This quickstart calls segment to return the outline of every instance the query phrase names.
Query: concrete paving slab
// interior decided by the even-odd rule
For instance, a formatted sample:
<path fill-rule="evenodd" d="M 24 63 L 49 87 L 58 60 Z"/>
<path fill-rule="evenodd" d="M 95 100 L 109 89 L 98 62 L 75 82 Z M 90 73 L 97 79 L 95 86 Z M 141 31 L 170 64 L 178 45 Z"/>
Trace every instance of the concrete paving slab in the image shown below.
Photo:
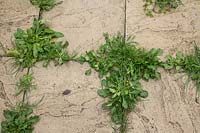
<path fill-rule="evenodd" d="M 149 97 L 140 103 L 139 103 L 137 108 L 135 112 L 130 114 L 130 118 L 131 124 L 129 124 L 129 132 L 139 133 L 144 132 L 153 133 L 158 132 L 167 133 L 171 132 L 175 133 L 186 132 L 199 132 L 200 130 L 199 126 L 200 122 L 199 114 L 200 109 L 198 104 L 195 102 L 196 92 L 196 88 L 192 85 L 185 90 L 184 85 L 185 80 L 175 81 L 174 77 L 165 71 L 161 71 L 162 79 L 159 81 L 152 81 L 148 83 L 144 82 L 143 84 L 145 88 L 149 93 Z M 191 0 L 183 0 L 184 5 L 173 11 L 169 13 L 157 15 L 152 18 L 145 16 L 143 9 L 144 2 L 140 0 L 127 0 L 127 35 L 134 35 L 137 42 L 140 44 L 139 47 L 143 47 L 148 49 L 153 48 L 160 48 L 164 50 L 164 56 L 168 54 L 174 55 L 178 50 L 183 51 L 187 51 L 192 48 L 192 42 L 195 40 L 200 41 L 199 36 L 200 27 L 198 23 L 199 23 L 200 11 L 199 9 L 200 5 L 199 1 Z"/>
<path fill-rule="evenodd" d="M 42 132 L 57 133 L 65 133 L 63 132 L 72 133 L 111 133 L 113 130 L 111 126 L 110 116 L 109 116 L 107 111 L 102 110 L 101 105 L 104 100 L 97 95 L 97 91 L 101 86 L 97 73 L 93 72 L 91 76 L 86 76 L 85 71 L 90 67 L 86 64 L 82 65 L 81 64 L 69 62 L 60 67 L 55 67 L 52 65 L 46 69 L 42 68 L 40 65 L 33 69 L 39 89 L 32 94 L 33 101 L 39 97 L 45 96 L 41 106 L 36 111 L 36 113 L 41 115 L 41 120 L 36 126 L 35 132 L 38 133 Z M 69 51 L 76 51 L 79 53 L 83 53 L 88 50 L 97 49 L 100 44 L 104 42 L 103 33 L 107 32 L 112 35 L 116 35 L 118 31 L 123 33 L 124 27 L 124 2 L 120 0 L 105 0 L 101 1 L 97 0 L 76 0 L 72 1 L 66 0 L 63 3 L 57 6 L 51 11 L 43 14 L 43 18 L 50 20 L 49 26 L 54 29 L 65 34 L 65 39 L 69 41 Z M 61 94 L 66 90 L 72 91 L 69 95 L 65 95 Z"/>

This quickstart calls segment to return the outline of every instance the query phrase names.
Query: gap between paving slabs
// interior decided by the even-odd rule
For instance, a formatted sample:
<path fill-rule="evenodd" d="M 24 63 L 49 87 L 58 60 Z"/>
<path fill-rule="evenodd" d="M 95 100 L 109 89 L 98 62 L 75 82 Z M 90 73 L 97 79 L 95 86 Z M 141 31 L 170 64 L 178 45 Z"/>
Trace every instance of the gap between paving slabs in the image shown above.
<path fill-rule="evenodd" d="M 184 89 L 184 83 L 187 77 L 182 78 L 178 80 L 175 78 L 179 77 L 179 74 L 174 74 L 174 70 L 170 75 L 170 73 L 162 70 L 162 79 L 159 81 L 152 81 L 149 83 L 144 82 L 143 84 L 148 91 L 150 95 L 147 100 L 139 104 L 134 112 L 130 114 L 131 121 L 130 128 L 129 132 L 143 132 L 148 131 L 152 132 L 161 131 L 166 132 L 170 131 L 175 132 L 180 129 L 175 129 L 169 125 L 168 126 L 169 121 L 178 122 L 184 131 L 185 132 L 189 132 L 193 130 L 195 133 L 195 127 L 198 131 L 198 126 L 192 126 L 200 122 L 198 113 L 199 109 L 199 105 L 195 101 L 196 90 L 193 86 L 193 84 L 189 84 L 188 88 Z M 192 28 L 190 28 L 190 22 L 196 21 L 196 16 L 193 16 L 193 14 L 199 15 L 198 11 L 192 10 L 190 9 L 196 9 L 199 7 L 197 3 L 191 0 L 190 0 L 178 9 L 172 12 L 164 14 L 156 14 L 154 18 L 146 17 L 143 10 L 141 7 L 144 3 L 140 0 L 134 1 L 129 1 L 127 14 L 128 18 L 127 22 L 127 30 L 129 35 L 133 33 L 136 37 L 136 41 L 140 43 L 140 46 L 148 49 L 155 48 L 160 48 L 164 50 L 164 55 L 161 57 L 164 57 L 169 54 L 175 54 L 175 52 L 180 50 L 183 51 L 188 50 L 193 47 L 191 47 L 190 41 L 196 40 L 199 36 L 195 37 L 196 35 L 192 33 Z M 138 111 L 139 117 L 134 113 Z M 198 27 L 195 27 L 195 31 L 199 29 Z M 177 46 L 182 48 L 175 49 Z M 156 112 L 154 107 L 158 107 L 157 108 Z M 191 34 L 187 32 L 187 31 L 191 31 Z M 181 17 L 182 13 L 185 16 Z M 192 120 L 187 119 L 191 117 Z M 190 113 L 187 111 L 190 110 Z"/>

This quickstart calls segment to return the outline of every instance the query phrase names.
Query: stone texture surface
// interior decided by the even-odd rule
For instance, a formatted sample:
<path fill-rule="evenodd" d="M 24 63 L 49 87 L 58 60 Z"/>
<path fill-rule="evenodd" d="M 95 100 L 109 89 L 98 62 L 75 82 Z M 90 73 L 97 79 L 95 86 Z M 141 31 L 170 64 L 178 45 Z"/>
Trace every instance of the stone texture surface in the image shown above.
<path fill-rule="evenodd" d="M 185 89 L 184 86 L 186 79 L 177 80 L 177 75 L 170 74 L 162 70 L 162 78 L 160 81 L 156 81 L 144 82 L 144 86 L 149 93 L 149 97 L 139 104 L 135 112 L 131 113 L 130 117 L 131 123 L 129 132 L 140 133 L 142 132 L 147 133 L 171 133 L 169 132 L 178 133 L 199 133 L 200 129 L 198 125 L 200 125 L 200 104 L 195 102 L 196 94 L 196 89 L 194 85 L 190 84 L 188 88 Z M 198 20 L 200 17 L 200 10 L 198 10 L 200 6 L 200 2 L 196 0 L 184 0 L 182 1 L 184 5 L 179 7 L 178 9 L 166 14 L 161 14 L 156 16 L 152 18 L 146 17 L 142 8 L 143 2 L 140 0 L 127 0 L 127 35 L 134 35 L 137 42 L 139 42 L 140 46 L 144 47 L 148 49 L 153 48 L 160 48 L 164 50 L 164 56 L 168 54 L 174 55 L 178 51 L 183 51 L 187 52 L 189 49 L 193 48 L 193 41 L 200 42 L 200 25 Z"/>
<path fill-rule="evenodd" d="M 107 111 L 101 109 L 101 104 L 104 100 L 99 97 L 96 92 L 100 87 L 100 81 L 96 72 L 93 71 L 91 76 L 85 76 L 85 71 L 90 68 L 87 64 L 81 65 L 72 61 L 61 66 L 55 66 L 52 64 L 47 68 L 43 68 L 40 62 L 30 71 L 34 74 L 38 89 L 31 93 L 30 98 L 32 102 L 37 101 L 44 97 L 43 101 L 34 113 L 41 116 L 41 120 L 35 127 L 34 133 L 112 133 L 112 125 Z M 143 101 L 139 102 L 136 110 L 129 115 L 129 120 L 128 133 L 200 133 L 200 105 L 196 102 L 196 89 L 194 84 L 190 83 L 188 88 L 184 89 L 185 78 L 177 80 L 178 75 L 171 74 L 160 69 L 163 78 L 159 81 L 142 82 L 144 86 L 149 93 L 149 97 Z M 124 0 L 63 0 L 63 3 L 57 6 L 49 12 L 44 12 L 43 16 L 47 21 L 50 27 L 65 34 L 64 40 L 69 40 L 69 50 L 83 53 L 88 50 L 96 49 L 104 40 L 102 34 L 107 32 L 114 36 L 118 32 L 124 33 L 124 11 L 125 9 Z M 143 0 L 127 0 L 127 18 L 126 22 L 127 28 L 127 35 L 134 35 L 136 40 L 140 44 L 139 46 L 149 49 L 154 47 L 163 49 L 165 54 L 175 54 L 176 50 L 187 51 L 192 48 L 192 42 L 195 40 L 200 42 L 200 2 L 197 0 L 183 0 L 184 5 L 179 7 L 178 9 L 166 14 L 157 15 L 153 18 L 146 17 L 143 10 Z M 12 48 L 12 37 L 17 28 L 27 29 L 31 25 L 33 18 L 38 16 L 39 11 L 26 0 L 0 0 L 0 40 L 5 48 Z M 2 114 L 5 109 L 20 99 L 13 96 L 14 94 L 15 84 L 23 73 L 12 74 L 12 60 L 6 59 L 0 59 L 0 121 L 4 120 Z M 64 90 L 70 90 L 69 94 L 63 95 Z"/>

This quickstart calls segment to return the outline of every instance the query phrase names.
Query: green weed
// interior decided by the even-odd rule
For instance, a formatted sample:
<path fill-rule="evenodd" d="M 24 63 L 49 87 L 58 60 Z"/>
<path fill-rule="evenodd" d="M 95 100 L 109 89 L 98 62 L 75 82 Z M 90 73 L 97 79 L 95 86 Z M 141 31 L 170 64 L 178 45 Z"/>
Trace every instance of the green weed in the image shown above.
<path fill-rule="evenodd" d="M 99 72 L 99 76 L 102 80 L 102 89 L 98 90 L 98 95 L 104 98 L 108 98 L 107 102 L 103 104 L 103 107 L 110 110 L 111 118 L 113 122 L 120 125 L 120 129 L 121 133 L 126 132 L 127 120 L 127 116 L 128 112 L 132 110 L 135 106 L 137 102 L 140 98 L 145 98 L 148 96 L 148 92 L 143 89 L 140 83 L 141 79 L 147 80 L 156 78 L 159 79 L 161 74 L 156 70 L 162 63 L 158 57 L 162 54 L 162 49 L 152 49 L 149 51 L 144 50 L 146 49 L 136 47 L 137 43 L 133 41 L 133 38 L 129 37 L 126 42 L 123 37 L 119 33 L 116 37 L 110 38 L 107 33 L 104 35 L 106 43 L 100 46 L 100 48 L 96 51 L 92 51 L 86 52 L 86 54 L 79 57 L 77 61 L 81 63 L 88 62 L 92 68 Z"/>
<path fill-rule="evenodd" d="M 175 9 L 181 4 L 182 4 L 181 0 L 145 0 L 144 10 L 145 10 L 147 16 L 148 16 L 152 17 L 153 15 L 153 13 L 165 13 L 171 10 L 171 9 Z"/>
<path fill-rule="evenodd" d="M 17 84 L 16 92 L 16 96 L 23 94 L 23 100 L 18 104 L 14 107 L 10 109 L 4 110 L 4 117 L 7 119 L 1 123 L 1 132 L 4 133 L 30 133 L 33 131 L 33 127 L 39 120 L 39 116 L 32 115 L 33 111 L 33 108 L 37 107 L 37 105 L 41 102 L 42 98 L 38 103 L 34 104 L 29 104 L 28 99 L 28 95 L 27 95 L 32 89 L 36 89 L 36 86 L 32 83 L 34 78 L 33 78 L 32 74 L 30 74 L 28 73 L 23 76 L 22 76 Z"/>
<path fill-rule="evenodd" d="M 31 28 L 26 31 L 25 31 L 21 29 L 17 29 L 17 31 L 15 34 L 15 48 L 12 50 L 8 50 L 6 54 L 15 58 L 15 65 L 17 66 L 18 70 L 21 70 L 25 68 L 30 68 L 34 66 L 36 62 L 43 61 L 44 61 L 44 66 L 47 66 L 51 60 L 55 61 L 58 64 L 62 64 L 67 61 L 70 61 L 72 58 L 65 49 L 68 45 L 68 42 L 64 42 L 58 41 L 60 42 L 55 42 L 55 39 L 60 38 L 64 36 L 62 33 L 58 32 L 55 31 L 46 26 L 41 20 L 34 20 L 33 25 Z"/>
<path fill-rule="evenodd" d="M 17 84 L 16 92 L 16 96 L 17 96 L 23 93 L 23 94 L 26 93 L 30 92 L 31 90 L 36 89 L 36 85 L 35 85 L 32 83 L 34 78 L 33 79 L 33 75 L 31 74 L 28 74 L 24 75 L 24 76 L 20 78 L 20 80 Z"/>
<path fill-rule="evenodd" d="M 3 114 L 6 119 L 6 121 L 3 121 L 1 124 L 1 132 L 4 133 L 32 133 L 33 129 L 34 129 L 33 126 L 35 124 L 39 121 L 39 116 L 33 115 L 32 116 L 33 111 L 32 107 L 30 105 L 24 104 L 20 104 L 14 108 L 10 110 L 4 110 L 4 112 Z"/>
<path fill-rule="evenodd" d="M 52 9 L 56 4 L 56 1 L 54 0 L 30 0 L 30 1 L 33 5 L 37 6 L 43 11 L 48 11 Z"/>
<path fill-rule="evenodd" d="M 174 69 L 179 72 L 186 72 L 188 74 L 189 78 L 195 81 L 196 83 L 198 92 L 200 93 L 200 49 L 197 45 L 195 42 L 194 48 L 194 52 L 190 54 L 186 55 L 178 51 L 175 58 L 171 56 L 172 55 L 167 56 L 167 60 L 164 65 L 163 65 L 165 69 Z"/>

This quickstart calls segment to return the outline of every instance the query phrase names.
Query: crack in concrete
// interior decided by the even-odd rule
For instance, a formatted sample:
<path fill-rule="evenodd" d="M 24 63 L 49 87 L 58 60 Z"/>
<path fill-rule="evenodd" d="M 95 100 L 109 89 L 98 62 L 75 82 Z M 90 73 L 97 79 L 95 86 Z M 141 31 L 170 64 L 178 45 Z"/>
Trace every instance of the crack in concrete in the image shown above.
<path fill-rule="evenodd" d="M 67 115 L 63 113 L 60 114 L 62 115 L 54 115 L 49 112 L 45 112 L 38 115 L 40 116 L 47 115 L 53 117 L 67 117 L 80 116 L 79 114 Z"/>

